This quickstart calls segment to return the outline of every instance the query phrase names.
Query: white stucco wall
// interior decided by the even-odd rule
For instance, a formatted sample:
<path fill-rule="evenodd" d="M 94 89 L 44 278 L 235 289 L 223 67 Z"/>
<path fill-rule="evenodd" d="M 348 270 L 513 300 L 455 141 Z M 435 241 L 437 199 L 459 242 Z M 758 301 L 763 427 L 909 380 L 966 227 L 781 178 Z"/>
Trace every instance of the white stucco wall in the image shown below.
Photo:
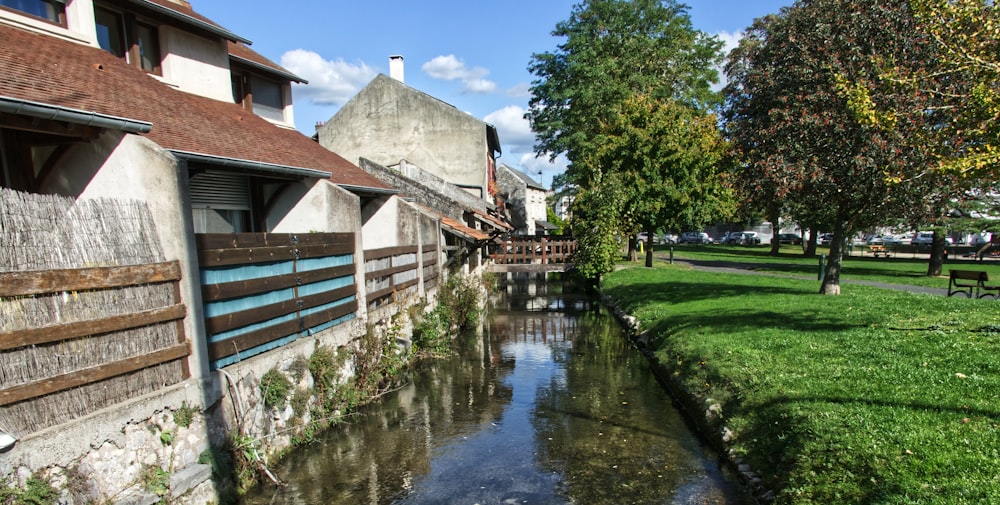
<path fill-rule="evenodd" d="M 160 32 L 163 80 L 183 91 L 222 101 L 233 102 L 231 77 L 229 65 L 228 49 L 224 40 L 211 40 L 161 24 Z"/>
<path fill-rule="evenodd" d="M 454 185 L 480 187 L 484 199 L 489 199 L 487 187 L 487 130 L 486 123 L 444 102 L 380 74 L 318 130 L 320 144 L 355 163 L 363 157 L 385 166 L 395 165 L 404 159 Z"/>

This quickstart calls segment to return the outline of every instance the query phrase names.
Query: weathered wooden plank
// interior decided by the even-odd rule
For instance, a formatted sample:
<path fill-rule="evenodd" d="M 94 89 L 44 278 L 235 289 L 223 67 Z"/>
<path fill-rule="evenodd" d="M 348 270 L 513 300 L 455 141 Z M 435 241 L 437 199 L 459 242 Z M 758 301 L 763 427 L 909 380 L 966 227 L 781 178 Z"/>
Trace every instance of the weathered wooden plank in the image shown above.
<path fill-rule="evenodd" d="M 0 296 L 11 296 L 32 295 L 68 291 L 80 291 L 176 281 L 182 277 L 178 261 L 139 265 L 121 266 L 22 272 L 0 272 Z"/>
<path fill-rule="evenodd" d="M 354 253 L 354 243 L 343 243 L 287 246 L 270 246 L 239 248 L 208 249 L 198 250 L 199 264 L 203 267 L 211 267 L 263 263 L 299 259 L 346 255 Z"/>
<path fill-rule="evenodd" d="M 267 305 L 228 314 L 206 318 L 206 330 L 211 335 L 262 322 L 295 312 L 299 310 L 303 310 L 348 297 L 356 294 L 356 286 L 352 284 L 341 288 L 296 299 L 291 299 Z"/>
<path fill-rule="evenodd" d="M 254 279 L 217 284 L 203 285 L 202 290 L 203 298 L 205 302 L 218 301 L 252 295 L 342 277 L 355 274 L 355 263 L 347 265 L 279 275 Z"/>
<path fill-rule="evenodd" d="M 399 246 L 373 249 L 364 251 L 364 255 L 365 261 L 375 260 L 405 254 L 414 254 L 418 252 L 418 245 L 410 245 L 408 246 Z"/>
<path fill-rule="evenodd" d="M 171 321 L 183 319 L 186 314 L 186 307 L 182 304 L 177 304 L 172 306 L 98 319 L 51 325 L 34 328 L 0 332 L 0 350 L 6 350 L 20 347 L 61 341 L 90 335 L 107 333 Z"/>
<path fill-rule="evenodd" d="M 352 301 L 347 303 L 309 315 L 304 318 L 289 321 L 236 336 L 232 338 L 217 342 L 209 343 L 208 348 L 208 355 L 212 361 L 236 354 L 253 348 L 303 331 L 308 328 L 321 324 L 352 313 L 357 310 L 357 301 Z"/>
<path fill-rule="evenodd" d="M 394 286 L 396 291 L 401 291 L 411 286 L 415 285 L 419 283 L 419 278 L 415 278 L 397 284 Z"/>
<path fill-rule="evenodd" d="M 382 277 L 386 277 L 394 274 L 411 270 L 416 270 L 418 263 L 412 263 L 404 265 L 397 266 L 365 273 L 365 277 L 366 281 L 369 280 Z"/>
<path fill-rule="evenodd" d="M 293 234 L 271 233 L 238 233 L 234 234 L 196 234 L 196 246 L 198 250 L 213 249 L 248 248 L 299 245 L 326 244 L 344 244 L 348 243 L 353 246 L 355 239 L 355 233 L 313 233 Z"/>
<path fill-rule="evenodd" d="M 0 406 L 7 405 L 107 379 L 178 359 L 183 358 L 191 354 L 187 343 L 182 343 L 147 354 L 75 371 L 68 373 L 15 386 L 0 390 Z"/>
<path fill-rule="evenodd" d="M 367 302 L 371 303 L 379 299 L 393 294 L 395 290 L 395 286 L 391 286 L 386 288 L 369 293 L 367 293 Z"/>
<path fill-rule="evenodd" d="M 242 334 L 219 342 L 212 342 L 208 344 L 208 355 L 211 360 L 215 360 L 235 354 L 300 332 L 300 321 L 296 319 Z"/>
<path fill-rule="evenodd" d="M 345 316 L 356 312 L 357 308 L 357 300 L 353 301 L 311 314 L 303 318 L 303 327 L 307 329 Z"/>

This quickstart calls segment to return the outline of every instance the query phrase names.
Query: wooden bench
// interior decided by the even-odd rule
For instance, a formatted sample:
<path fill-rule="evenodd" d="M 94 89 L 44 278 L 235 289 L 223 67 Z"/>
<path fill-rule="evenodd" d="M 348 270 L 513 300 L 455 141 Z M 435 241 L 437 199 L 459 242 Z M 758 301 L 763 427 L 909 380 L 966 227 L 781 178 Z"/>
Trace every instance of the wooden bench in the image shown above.
<path fill-rule="evenodd" d="M 994 284 L 989 284 L 989 280 L 987 272 L 983 271 L 965 270 L 950 270 L 949 281 L 949 286 L 947 296 L 950 296 L 961 293 L 971 299 L 974 295 L 977 299 L 989 296 L 996 298 L 1000 297 L 1000 285 Z"/>
<path fill-rule="evenodd" d="M 868 248 L 870 253 L 875 257 L 879 257 L 880 254 L 887 258 L 890 256 L 890 251 L 883 245 L 869 245 Z"/>

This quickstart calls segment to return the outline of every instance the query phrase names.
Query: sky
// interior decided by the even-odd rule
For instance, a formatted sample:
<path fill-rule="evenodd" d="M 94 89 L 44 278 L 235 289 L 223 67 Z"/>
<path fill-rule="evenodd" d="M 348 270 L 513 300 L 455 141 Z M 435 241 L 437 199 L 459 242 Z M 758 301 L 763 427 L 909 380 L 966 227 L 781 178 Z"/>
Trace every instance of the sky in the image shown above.
<path fill-rule="evenodd" d="M 397 0 L 245 0 L 237 2 L 218 0 L 190 0 L 194 9 L 229 30 L 252 41 L 251 48 L 309 82 L 305 85 L 292 85 L 296 129 L 307 135 L 313 135 L 316 123 L 328 120 L 343 105 L 379 73 L 389 74 L 389 55 L 403 55 L 405 83 L 497 127 L 503 152 L 497 161 L 521 170 L 548 188 L 553 176 L 565 170 L 565 158 L 550 162 L 547 156 L 539 158 L 533 153 L 534 137 L 524 116 L 530 98 L 529 87 L 534 76 L 527 70 L 534 54 L 554 51 L 562 39 L 550 35 L 558 22 L 567 20 L 577 0 L 510 0 L 492 3 L 470 0 L 436 0 L 420 2 Z M 687 0 L 693 28 L 718 37 L 731 49 L 754 19 L 791 4 L 793 0 Z"/>

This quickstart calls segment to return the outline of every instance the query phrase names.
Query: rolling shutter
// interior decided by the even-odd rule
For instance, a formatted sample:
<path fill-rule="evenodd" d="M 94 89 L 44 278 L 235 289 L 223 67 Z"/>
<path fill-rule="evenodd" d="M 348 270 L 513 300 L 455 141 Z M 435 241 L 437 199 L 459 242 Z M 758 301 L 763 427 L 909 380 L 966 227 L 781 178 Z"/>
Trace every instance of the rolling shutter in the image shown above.
<path fill-rule="evenodd" d="M 251 205 L 248 176 L 240 174 L 210 170 L 194 175 L 190 180 L 190 185 L 192 208 L 208 209 L 251 210 Z"/>

